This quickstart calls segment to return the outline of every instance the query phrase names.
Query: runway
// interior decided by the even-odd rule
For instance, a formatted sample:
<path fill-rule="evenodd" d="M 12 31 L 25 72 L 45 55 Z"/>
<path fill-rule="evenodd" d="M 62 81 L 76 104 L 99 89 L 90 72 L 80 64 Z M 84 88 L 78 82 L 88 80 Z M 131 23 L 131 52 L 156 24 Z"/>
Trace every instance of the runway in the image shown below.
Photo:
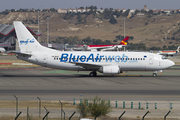
<path fill-rule="evenodd" d="M 152 72 L 133 72 L 125 73 L 119 76 L 111 76 L 100 74 L 98 74 L 98 77 L 89 77 L 87 72 L 80 72 L 80 73 L 69 71 L 64 71 L 39 67 L 41 68 L 0 68 L 0 96 L 1 96 L 0 100 L 14 100 L 14 95 L 18 96 L 22 100 L 37 100 L 37 97 L 41 97 L 44 100 L 70 100 L 84 98 L 91 98 L 97 95 L 101 97 L 106 99 L 117 100 L 155 100 L 175 101 L 180 99 L 180 69 L 172 69 L 164 70 L 163 74 L 160 74 L 156 77 L 152 77 Z"/>

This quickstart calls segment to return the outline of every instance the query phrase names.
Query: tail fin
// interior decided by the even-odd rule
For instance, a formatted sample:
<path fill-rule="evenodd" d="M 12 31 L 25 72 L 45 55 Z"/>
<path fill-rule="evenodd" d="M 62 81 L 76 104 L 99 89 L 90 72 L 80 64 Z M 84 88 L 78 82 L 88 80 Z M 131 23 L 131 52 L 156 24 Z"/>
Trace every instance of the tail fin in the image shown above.
<path fill-rule="evenodd" d="M 18 21 L 14 21 L 13 23 L 15 28 L 16 36 L 17 34 L 17 39 L 19 44 L 19 48 L 21 52 L 21 53 L 25 53 L 29 54 L 27 53 L 33 53 L 31 52 L 40 50 L 41 46 L 42 47 L 39 43 L 34 37 L 22 23 L 23 22 Z"/>
<path fill-rule="evenodd" d="M 180 46 L 179 45 L 176 51 L 176 53 L 179 53 Z"/>
<path fill-rule="evenodd" d="M 127 36 L 118 44 L 121 45 L 127 45 L 129 38 L 129 36 Z"/>

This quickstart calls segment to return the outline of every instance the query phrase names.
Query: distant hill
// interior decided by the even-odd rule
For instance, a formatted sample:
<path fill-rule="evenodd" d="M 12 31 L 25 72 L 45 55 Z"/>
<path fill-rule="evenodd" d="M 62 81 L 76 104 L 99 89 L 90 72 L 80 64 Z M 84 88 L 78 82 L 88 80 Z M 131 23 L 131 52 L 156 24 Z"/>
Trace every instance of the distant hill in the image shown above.
<path fill-rule="evenodd" d="M 112 41 L 116 39 L 115 37 L 119 35 L 124 35 L 124 17 L 114 18 L 117 20 L 117 24 L 113 24 L 109 23 L 109 19 L 98 19 L 98 15 L 95 18 L 93 14 L 87 15 L 82 14 L 80 15 L 75 15 L 70 18 L 66 18 L 64 14 L 59 14 L 56 12 L 40 12 L 40 32 L 44 33 L 40 36 L 40 41 L 46 41 L 47 37 L 47 19 L 49 16 L 50 37 L 50 41 L 54 41 L 58 37 L 73 36 L 77 36 L 81 39 L 85 38 L 89 36 L 92 38 L 106 40 L 110 40 Z M 157 47 L 163 47 L 163 45 L 180 45 L 180 14 L 174 14 L 172 15 L 162 15 L 150 17 L 145 15 L 141 16 L 136 15 L 130 19 L 125 19 L 125 27 L 126 35 L 135 37 L 133 38 L 135 39 L 128 42 L 137 43 L 144 43 L 148 47 L 156 46 Z M 0 24 L 11 24 L 15 21 L 21 21 L 30 27 L 37 32 L 38 27 L 38 23 L 37 19 L 38 13 L 34 12 L 12 12 L 6 15 L 0 14 Z M 119 41 L 116 42 L 119 43 Z"/>

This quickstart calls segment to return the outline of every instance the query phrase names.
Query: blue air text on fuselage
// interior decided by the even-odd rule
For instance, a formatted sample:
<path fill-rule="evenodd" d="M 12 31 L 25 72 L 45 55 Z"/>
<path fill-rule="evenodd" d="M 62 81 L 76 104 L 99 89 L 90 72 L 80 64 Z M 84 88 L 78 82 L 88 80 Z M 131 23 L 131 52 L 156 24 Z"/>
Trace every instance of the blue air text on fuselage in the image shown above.
<path fill-rule="evenodd" d="M 115 62 L 127 62 L 128 60 L 128 56 L 124 54 L 122 56 L 118 55 L 105 55 L 95 54 L 97 55 L 90 53 L 92 54 L 86 55 L 74 55 L 73 53 L 67 54 L 68 53 L 64 53 L 61 55 L 60 62 L 90 62 L 88 61 L 93 62 L 102 62 L 100 61 L 105 60 L 105 62 L 112 62 L 113 59 Z"/>

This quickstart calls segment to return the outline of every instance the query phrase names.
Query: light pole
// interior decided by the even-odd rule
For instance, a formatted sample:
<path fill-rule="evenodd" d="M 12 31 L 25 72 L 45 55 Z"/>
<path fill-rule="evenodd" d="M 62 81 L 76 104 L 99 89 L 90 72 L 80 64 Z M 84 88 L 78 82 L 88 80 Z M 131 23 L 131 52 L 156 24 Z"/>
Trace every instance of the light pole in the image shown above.
<path fill-rule="evenodd" d="M 39 10 L 38 12 L 38 35 L 39 33 Z M 39 41 L 39 35 L 38 37 L 38 43 Z"/>
<path fill-rule="evenodd" d="M 127 18 L 124 18 L 124 39 L 125 37 L 125 19 Z"/>
<path fill-rule="evenodd" d="M 47 17 L 47 44 L 49 44 L 49 17 Z"/>
<path fill-rule="evenodd" d="M 126 18 L 124 16 L 124 39 L 125 37 L 125 20 Z M 125 48 L 124 46 L 124 50 L 125 52 Z"/>

